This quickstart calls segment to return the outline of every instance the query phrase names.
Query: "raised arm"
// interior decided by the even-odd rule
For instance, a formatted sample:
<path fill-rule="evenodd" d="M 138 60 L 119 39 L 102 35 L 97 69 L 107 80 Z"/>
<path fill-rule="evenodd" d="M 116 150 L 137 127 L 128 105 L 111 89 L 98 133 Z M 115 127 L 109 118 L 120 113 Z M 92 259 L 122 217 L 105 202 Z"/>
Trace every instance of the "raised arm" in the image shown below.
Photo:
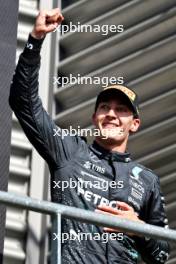
<path fill-rule="evenodd" d="M 58 8 L 50 11 L 41 11 L 36 19 L 36 23 L 23 52 L 20 57 L 13 79 L 10 91 L 9 102 L 11 107 L 18 119 L 25 133 L 30 141 L 40 154 L 52 168 L 58 166 L 58 162 L 63 165 L 63 163 L 70 159 L 70 154 L 72 147 L 75 151 L 74 141 L 77 140 L 68 136 L 67 139 L 63 140 L 57 136 L 54 137 L 54 131 L 57 127 L 43 107 L 42 102 L 38 95 L 38 79 L 40 64 L 40 50 L 46 34 L 54 30 L 56 26 L 62 22 L 63 18 Z"/>

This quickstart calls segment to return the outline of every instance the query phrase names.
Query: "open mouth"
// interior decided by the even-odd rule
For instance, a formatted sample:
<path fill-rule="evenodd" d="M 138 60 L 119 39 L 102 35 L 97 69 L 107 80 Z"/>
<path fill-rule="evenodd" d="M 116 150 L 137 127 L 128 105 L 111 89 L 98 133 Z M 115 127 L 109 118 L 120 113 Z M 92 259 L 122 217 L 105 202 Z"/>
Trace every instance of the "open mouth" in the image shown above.
<path fill-rule="evenodd" d="M 105 138 L 113 137 L 122 136 L 124 133 L 124 129 L 116 125 L 117 124 L 105 123 L 107 124 L 102 124 L 102 134 L 103 134 Z"/>
<path fill-rule="evenodd" d="M 118 128 L 118 126 L 116 124 L 112 123 L 103 123 L 102 126 L 104 128 L 111 128 L 109 129 L 114 128 Z"/>

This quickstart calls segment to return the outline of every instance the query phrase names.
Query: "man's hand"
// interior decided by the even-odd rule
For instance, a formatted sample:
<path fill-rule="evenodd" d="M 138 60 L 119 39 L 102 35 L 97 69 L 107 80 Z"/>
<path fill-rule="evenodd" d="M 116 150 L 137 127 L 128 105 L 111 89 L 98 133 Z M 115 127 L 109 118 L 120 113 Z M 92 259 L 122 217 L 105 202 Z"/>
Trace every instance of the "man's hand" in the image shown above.
<path fill-rule="evenodd" d="M 127 219 L 132 221 L 141 222 L 139 223 L 144 223 L 143 221 L 138 218 L 138 214 L 134 211 L 133 207 L 129 206 L 127 203 L 118 201 L 117 204 L 117 209 L 112 207 L 103 205 L 101 207 L 99 204 L 98 209 L 95 210 L 95 212 L 102 213 L 109 215 L 114 215 L 119 218 Z M 120 230 L 105 227 L 104 230 L 106 232 L 119 232 Z M 134 235 L 130 233 L 129 235 Z"/>
<path fill-rule="evenodd" d="M 47 33 L 51 32 L 56 29 L 57 26 L 60 25 L 64 18 L 61 13 L 59 8 L 57 8 L 49 11 L 45 10 L 40 11 L 36 19 L 34 27 L 31 34 L 33 37 L 39 39 L 44 38 Z"/>

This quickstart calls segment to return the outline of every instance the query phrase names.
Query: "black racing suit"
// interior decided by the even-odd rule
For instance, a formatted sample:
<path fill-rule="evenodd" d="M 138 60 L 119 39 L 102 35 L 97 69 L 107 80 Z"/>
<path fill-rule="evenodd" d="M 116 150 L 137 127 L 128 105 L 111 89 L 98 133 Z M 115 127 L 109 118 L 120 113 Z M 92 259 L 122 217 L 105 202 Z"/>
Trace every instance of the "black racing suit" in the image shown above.
<path fill-rule="evenodd" d="M 52 201 L 58 203 L 94 211 L 97 206 L 103 204 L 115 207 L 117 201 L 123 201 L 129 204 L 139 214 L 139 218 L 150 224 L 164 227 L 167 221 L 163 206 L 164 204 L 160 189 L 159 180 L 157 176 L 152 172 L 136 162 L 132 161 L 128 153 L 109 152 L 101 147 L 95 142 L 89 146 L 84 139 L 78 136 L 67 136 L 62 138 L 61 133 L 46 111 L 42 108 L 42 103 L 38 95 L 38 73 L 40 65 L 40 51 L 43 40 L 35 40 L 30 36 L 27 44 L 23 52 L 20 57 L 13 79 L 10 92 L 9 102 L 29 140 L 48 164 L 51 175 L 51 181 L 52 185 L 51 190 Z M 62 219 L 62 232 L 63 236 L 62 245 L 62 263 L 65 264 L 71 263 L 76 264 L 133 264 L 138 262 L 139 254 L 146 263 L 153 264 L 158 264 L 165 263 L 169 251 L 169 247 L 168 243 L 164 241 L 124 235 L 115 232 L 114 237 L 107 236 L 100 227 L 71 220 Z"/>

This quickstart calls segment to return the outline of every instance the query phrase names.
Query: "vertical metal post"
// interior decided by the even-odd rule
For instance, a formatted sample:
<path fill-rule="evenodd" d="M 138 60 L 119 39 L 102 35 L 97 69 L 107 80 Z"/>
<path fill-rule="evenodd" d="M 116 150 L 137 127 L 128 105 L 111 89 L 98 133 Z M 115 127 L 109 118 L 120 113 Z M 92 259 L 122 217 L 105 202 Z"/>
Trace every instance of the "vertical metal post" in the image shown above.
<path fill-rule="evenodd" d="M 52 226 L 51 243 L 51 264 L 61 264 L 61 214 L 54 214 L 52 217 Z"/>

